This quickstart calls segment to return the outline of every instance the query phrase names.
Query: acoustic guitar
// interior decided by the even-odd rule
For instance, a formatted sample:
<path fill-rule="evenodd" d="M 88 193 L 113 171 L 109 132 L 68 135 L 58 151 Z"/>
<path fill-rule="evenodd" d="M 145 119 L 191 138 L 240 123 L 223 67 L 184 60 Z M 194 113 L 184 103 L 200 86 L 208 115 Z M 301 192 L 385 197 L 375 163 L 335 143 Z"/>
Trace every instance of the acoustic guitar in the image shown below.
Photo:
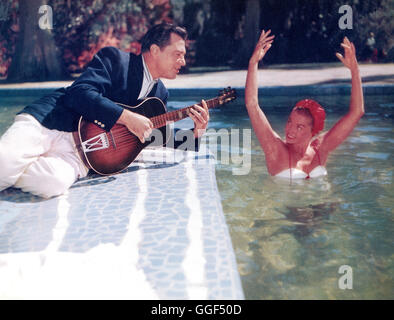
<path fill-rule="evenodd" d="M 153 124 L 154 129 L 159 129 L 164 139 L 151 139 L 142 143 L 137 136 L 130 132 L 125 125 L 115 124 L 108 132 L 96 124 L 86 121 L 81 117 L 78 124 L 78 131 L 73 132 L 74 141 L 78 150 L 80 156 L 85 165 L 101 175 L 110 175 L 118 173 L 128 167 L 145 147 L 152 144 L 159 145 L 163 145 L 167 142 L 168 122 L 175 122 L 183 119 L 189 116 L 192 105 L 181 109 L 170 112 L 166 112 L 165 104 L 158 97 L 151 97 L 144 100 L 136 106 L 129 106 L 117 103 L 122 107 L 143 115 L 149 118 Z M 220 92 L 220 95 L 212 99 L 206 100 L 208 108 L 213 108 L 236 99 L 236 94 L 235 90 L 229 87 Z"/>

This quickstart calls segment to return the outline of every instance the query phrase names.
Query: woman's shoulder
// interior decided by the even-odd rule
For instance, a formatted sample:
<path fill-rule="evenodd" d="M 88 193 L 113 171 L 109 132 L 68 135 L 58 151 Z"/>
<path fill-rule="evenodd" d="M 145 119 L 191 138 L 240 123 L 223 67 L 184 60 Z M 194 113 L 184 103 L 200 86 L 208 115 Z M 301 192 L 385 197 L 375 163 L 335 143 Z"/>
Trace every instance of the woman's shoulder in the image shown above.
<path fill-rule="evenodd" d="M 318 150 L 321 147 L 324 140 L 324 138 L 326 134 L 326 132 L 323 132 L 312 138 L 310 144 L 311 147 Z"/>
<path fill-rule="evenodd" d="M 274 146 L 273 144 L 270 149 L 265 151 L 265 155 L 267 168 L 270 175 L 275 175 L 280 172 L 284 169 L 288 168 L 289 162 L 288 149 L 285 142 L 278 136 L 277 141 Z"/>
<path fill-rule="evenodd" d="M 325 164 L 328 157 L 328 152 L 326 148 L 324 148 L 324 139 L 327 132 L 324 132 L 313 138 L 310 144 L 310 145 L 313 149 L 315 152 L 316 161 L 318 161 L 319 165 L 323 165 Z"/>

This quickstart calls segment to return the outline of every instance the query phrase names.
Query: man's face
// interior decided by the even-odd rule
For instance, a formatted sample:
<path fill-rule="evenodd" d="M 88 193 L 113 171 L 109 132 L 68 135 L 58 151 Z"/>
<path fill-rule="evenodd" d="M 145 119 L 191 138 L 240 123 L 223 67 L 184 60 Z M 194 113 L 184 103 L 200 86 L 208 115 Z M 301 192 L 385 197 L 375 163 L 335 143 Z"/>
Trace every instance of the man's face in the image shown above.
<path fill-rule="evenodd" d="M 175 79 L 181 67 L 186 65 L 185 58 L 186 50 L 185 45 L 185 41 L 181 37 L 176 34 L 172 33 L 170 39 L 170 44 L 159 50 L 159 51 L 156 57 L 159 75 L 160 78 Z"/>

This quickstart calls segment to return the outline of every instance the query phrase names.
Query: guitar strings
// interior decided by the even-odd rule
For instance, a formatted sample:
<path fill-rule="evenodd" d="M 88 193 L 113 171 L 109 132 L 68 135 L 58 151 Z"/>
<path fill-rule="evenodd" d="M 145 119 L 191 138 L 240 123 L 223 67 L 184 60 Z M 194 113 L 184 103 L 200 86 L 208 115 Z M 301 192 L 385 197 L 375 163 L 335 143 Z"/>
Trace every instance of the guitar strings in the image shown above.
<path fill-rule="evenodd" d="M 136 135 L 129 131 L 127 127 L 119 125 L 119 126 L 106 133 L 108 141 L 112 141 L 113 147 L 117 149 L 122 149 L 126 147 L 134 147 L 139 144 L 143 145 L 142 144 L 139 139 Z M 155 128 L 160 128 L 166 126 L 169 121 L 175 121 L 183 119 L 189 116 L 189 109 L 194 106 L 190 106 L 185 108 L 166 113 L 150 118 Z M 212 108 L 219 103 L 220 99 L 218 98 L 214 98 L 206 101 L 208 108 Z M 112 152 L 112 148 L 101 149 L 101 153 L 107 153 Z M 112 134 L 112 137 L 108 137 L 108 134 Z M 130 139 L 132 137 L 135 139 Z"/>
<path fill-rule="evenodd" d="M 153 117 L 150 119 L 154 125 L 155 128 L 160 128 L 166 126 L 168 121 L 175 121 L 180 120 L 188 116 L 189 116 L 189 114 L 188 110 L 194 106 L 190 106 L 185 108 L 167 113 L 166 113 Z M 117 138 L 123 137 L 124 136 L 128 136 L 130 132 L 127 128 L 121 127 L 120 127 L 112 130 L 111 130 L 113 134 L 119 134 Z M 210 108 L 211 108 L 218 104 L 219 98 L 214 98 L 206 101 L 209 109 Z"/>

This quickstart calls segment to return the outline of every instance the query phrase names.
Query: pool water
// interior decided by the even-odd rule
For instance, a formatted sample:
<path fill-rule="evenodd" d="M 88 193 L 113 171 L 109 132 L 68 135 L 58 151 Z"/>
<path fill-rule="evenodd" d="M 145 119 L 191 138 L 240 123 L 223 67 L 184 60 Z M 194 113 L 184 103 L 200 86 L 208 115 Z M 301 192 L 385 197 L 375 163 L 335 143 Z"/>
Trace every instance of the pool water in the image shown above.
<path fill-rule="evenodd" d="M 41 97 L 41 95 L 30 95 L 32 96 L 24 95 L 19 95 L 17 96 L 14 95 L 6 97 L 0 96 L 0 134 L 1 136 L 12 123 L 15 117 L 16 113 L 23 109 L 25 106 Z"/>
<path fill-rule="evenodd" d="M 242 145 L 236 150 L 227 145 L 225 140 L 220 142 L 221 157 L 226 151 L 230 154 L 242 151 L 250 156 L 251 164 L 249 174 L 235 175 L 233 169 L 240 166 L 235 163 L 223 163 L 219 157 L 216 169 L 217 181 L 222 200 L 222 205 L 231 236 L 246 299 L 394 299 L 393 277 L 394 273 L 393 200 L 393 136 L 394 96 L 365 96 L 366 114 L 348 139 L 332 153 L 327 162 L 328 175 L 322 178 L 298 181 L 291 184 L 285 180 L 270 177 L 265 166 L 264 155 L 253 132 L 251 136 L 251 145 Z M 237 101 L 210 112 L 209 130 L 205 143 L 216 139 L 214 129 L 251 129 L 250 123 L 242 98 Z M 283 135 L 285 123 L 292 106 L 303 97 L 263 97 L 260 101 L 273 127 L 279 134 Z M 326 128 L 330 128 L 348 110 L 349 96 L 311 96 L 327 108 Z M 36 98 L 32 97 L 16 97 L 2 100 L 0 111 L 0 135 L 11 124 L 16 112 Z M 338 271 L 344 264 L 352 269 L 352 289 L 341 289 L 338 282 L 342 276 Z M 169 102 L 170 109 L 190 105 L 199 99 L 179 99 Z M 191 127 L 192 123 L 189 118 L 178 123 L 182 127 Z M 209 143 L 208 147 L 213 148 L 215 144 Z"/>
<path fill-rule="evenodd" d="M 328 177 L 298 181 L 290 185 L 289 181 L 271 177 L 267 172 L 263 152 L 253 132 L 251 147 L 242 149 L 251 154 L 251 169 L 248 175 L 234 175 L 230 168 L 238 165 L 217 165 L 216 173 L 224 212 L 229 226 L 246 299 L 394 299 L 394 268 L 393 181 L 393 165 L 394 137 L 393 132 L 394 96 L 367 96 L 365 100 L 366 113 L 350 137 L 331 154 L 327 162 Z M 274 130 L 283 137 L 285 124 L 292 105 L 305 97 L 268 97 L 259 99 Z M 250 122 L 242 100 L 238 99 L 238 103 L 211 114 L 211 126 L 231 128 L 250 128 Z M 328 110 L 326 128 L 330 128 L 348 110 L 349 96 L 322 96 L 313 98 L 320 102 Z M 343 264 L 352 268 L 352 289 L 340 289 L 338 282 L 345 273 L 337 273 Z"/>

